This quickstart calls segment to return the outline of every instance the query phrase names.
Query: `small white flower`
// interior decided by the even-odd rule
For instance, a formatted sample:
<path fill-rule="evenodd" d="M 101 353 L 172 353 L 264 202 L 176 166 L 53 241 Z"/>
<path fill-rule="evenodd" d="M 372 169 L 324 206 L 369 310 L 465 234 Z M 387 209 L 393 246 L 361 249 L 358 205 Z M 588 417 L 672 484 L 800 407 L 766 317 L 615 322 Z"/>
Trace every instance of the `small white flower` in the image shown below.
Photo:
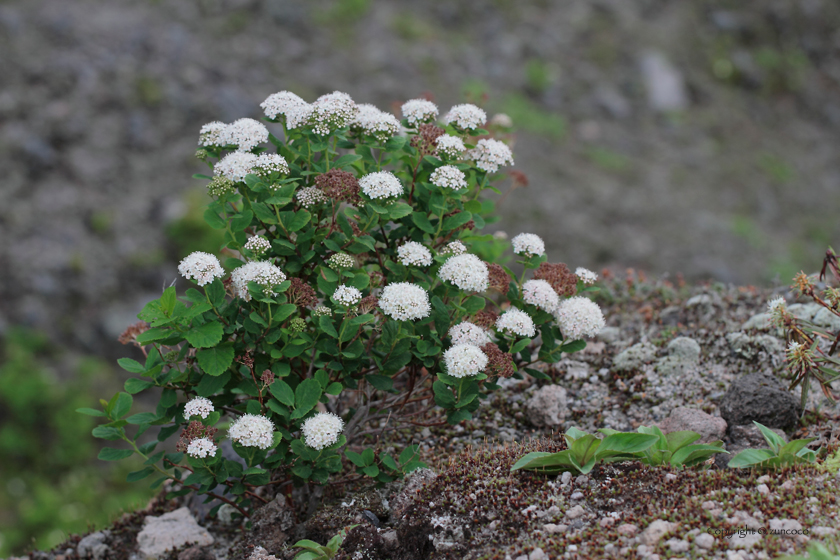
<path fill-rule="evenodd" d="M 191 440 L 187 448 L 187 454 L 194 458 L 198 458 L 215 457 L 217 450 L 217 446 L 208 438 L 198 438 Z"/>
<path fill-rule="evenodd" d="M 512 153 L 509 147 L 501 141 L 486 138 L 478 141 L 476 147 L 470 151 L 469 157 L 475 161 L 477 167 L 489 173 L 495 173 L 501 165 L 514 165 Z"/>
<path fill-rule="evenodd" d="M 543 240 L 535 234 L 525 233 L 520 233 L 512 239 L 512 242 L 514 253 L 527 256 L 540 256 L 545 254 L 545 248 Z"/>
<path fill-rule="evenodd" d="M 278 117 L 285 116 L 287 129 L 296 129 L 303 125 L 308 121 L 311 110 L 311 105 L 295 94 L 288 91 L 282 91 L 271 95 L 260 105 L 264 110 L 265 115 L 271 119 L 277 119 Z"/>
<path fill-rule="evenodd" d="M 467 130 L 475 129 L 481 127 L 486 123 L 487 117 L 485 111 L 472 104 L 460 104 L 452 107 L 443 119 L 448 124 L 453 123 L 462 129 Z"/>
<path fill-rule="evenodd" d="M 438 153 L 443 155 L 450 160 L 458 159 L 466 150 L 465 145 L 461 138 L 450 135 L 441 135 L 436 140 L 436 144 Z"/>
<path fill-rule="evenodd" d="M 412 99 L 403 104 L 401 108 L 403 117 L 407 119 L 410 125 L 415 126 L 419 124 L 431 121 L 437 118 L 439 111 L 437 105 L 430 101 L 423 99 Z"/>
<path fill-rule="evenodd" d="M 465 321 L 451 327 L 448 334 L 454 345 L 469 344 L 477 346 L 482 346 L 491 341 L 489 336 L 486 331 L 477 325 Z"/>
<path fill-rule="evenodd" d="M 344 422 L 340 417 L 332 413 L 326 412 L 321 412 L 305 420 L 301 428 L 301 431 L 306 445 L 317 450 L 321 450 L 337 442 L 340 434 L 344 427 Z"/>
<path fill-rule="evenodd" d="M 469 254 L 464 254 L 451 257 L 443 264 L 439 270 L 438 275 L 442 280 L 450 282 L 462 290 L 480 292 L 487 290 L 489 283 L 489 271 L 485 263 L 475 255 Z"/>
<path fill-rule="evenodd" d="M 361 300 L 362 296 L 361 292 L 354 287 L 345 285 L 339 285 L 332 296 L 334 301 L 343 305 L 350 307 L 356 305 Z"/>
<path fill-rule="evenodd" d="M 254 168 L 258 162 L 258 156 L 249 152 L 231 152 L 219 161 L 214 167 L 214 173 L 232 180 L 236 182 L 243 182 L 246 175 L 254 173 Z"/>
<path fill-rule="evenodd" d="M 316 205 L 327 202 L 327 198 L 319 188 L 314 186 L 312 187 L 306 187 L 299 190 L 295 193 L 295 196 L 301 206 L 308 209 Z"/>
<path fill-rule="evenodd" d="M 363 193 L 371 199 L 386 199 L 399 196 L 403 194 L 403 188 L 398 178 L 392 173 L 388 171 L 368 173 L 359 180 L 359 185 Z"/>
<path fill-rule="evenodd" d="M 289 175 L 289 168 L 285 158 L 278 154 L 262 153 L 258 155 L 256 163 L 254 166 L 254 173 L 262 177 L 266 177 L 275 172 L 285 175 Z"/>
<path fill-rule="evenodd" d="M 335 253 L 327 259 L 327 263 L 330 268 L 337 271 L 343 269 L 348 269 L 356 267 L 356 260 L 350 255 L 346 253 Z"/>
<path fill-rule="evenodd" d="M 248 118 L 242 118 L 228 125 L 220 134 L 220 140 L 225 145 L 236 145 L 239 151 L 249 151 L 261 143 L 268 141 L 269 135 L 267 128 L 261 122 Z"/>
<path fill-rule="evenodd" d="M 204 286 L 212 282 L 216 278 L 222 278 L 225 272 L 216 256 L 207 253 L 198 251 L 190 254 L 181 261 L 178 267 L 179 273 L 187 279 L 193 279 L 200 286 Z"/>
<path fill-rule="evenodd" d="M 447 372 L 451 376 L 458 378 L 470 377 L 480 374 L 487 366 L 488 358 L 481 349 L 477 346 L 469 344 L 458 344 L 445 351 L 443 357 Z"/>
<path fill-rule="evenodd" d="M 504 231 L 500 230 L 495 232 L 491 235 L 493 235 L 494 239 L 503 240 L 507 240 L 508 238 L 508 234 Z"/>
<path fill-rule="evenodd" d="M 255 282 L 264 288 L 264 294 L 273 296 L 276 295 L 274 288 L 286 280 L 286 276 L 278 267 L 271 263 L 266 261 L 252 261 L 234 270 L 231 274 L 232 283 L 237 296 L 246 301 L 251 301 L 251 296 L 248 290 L 248 286 L 249 282 Z"/>
<path fill-rule="evenodd" d="M 321 96 L 310 106 L 311 110 L 309 117 L 309 121 L 315 133 L 324 136 L 336 130 L 349 126 L 356 116 L 358 110 L 356 104 L 348 94 L 336 91 L 335 92 Z"/>
<path fill-rule="evenodd" d="M 584 338 L 596 336 L 605 325 L 605 320 L 599 305 L 585 297 L 576 296 L 562 301 L 555 312 L 555 319 L 563 335 L 566 340 L 579 340 Z"/>
<path fill-rule="evenodd" d="M 456 190 L 464 188 L 468 186 L 464 173 L 456 167 L 449 165 L 445 165 L 435 170 L 430 177 L 431 182 L 435 185 L 442 188 L 450 188 Z"/>
<path fill-rule="evenodd" d="M 386 285 L 379 298 L 379 306 L 386 315 L 396 320 L 416 320 L 429 316 L 431 309 L 428 294 L 422 287 L 411 283 L 403 282 L 397 282 Z"/>
<path fill-rule="evenodd" d="M 540 279 L 532 279 L 524 283 L 522 290 L 523 300 L 527 303 L 534 305 L 548 312 L 553 312 L 560 301 L 559 296 L 547 281 Z"/>
<path fill-rule="evenodd" d="M 440 251 L 441 255 L 449 254 L 456 255 L 461 255 L 467 252 L 467 248 L 462 242 L 458 241 L 453 241 L 444 246 Z"/>
<path fill-rule="evenodd" d="M 398 258 L 400 263 L 407 266 L 429 266 L 432 262 L 432 256 L 430 251 L 419 242 L 409 241 L 397 249 Z"/>
<path fill-rule="evenodd" d="M 271 244 L 265 237 L 259 236 L 254 236 L 249 238 L 244 247 L 244 248 L 258 257 L 263 255 L 271 248 Z"/>
<path fill-rule="evenodd" d="M 793 355 L 800 351 L 800 350 L 802 346 L 799 342 L 793 341 L 791 341 L 788 346 L 787 351 L 789 355 Z"/>
<path fill-rule="evenodd" d="M 784 311 L 786 308 L 786 302 L 785 298 L 780 296 L 773 299 L 768 302 L 768 312 L 773 313 Z"/>
<path fill-rule="evenodd" d="M 267 449 L 273 444 L 274 425 L 269 419 L 262 415 L 245 414 L 237 419 L 229 428 L 229 437 L 235 442 L 244 447 L 256 447 L 262 449 Z"/>
<path fill-rule="evenodd" d="M 213 404 L 209 399 L 202 397 L 195 397 L 187 402 L 184 408 L 184 417 L 188 419 L 194 416 L 199 416 L 203 419 L 207 418 L 209 414 L 215 410 Z"/>
<path fill-rule="evenodd" d="M 584 284 L 589 285 L 594 284 L 598 278 L 597 274 L 583 267 L 579 267 L 575 270 L 575 274 Z"/>
<path fill-rule="evenodd" d="M 513 306 L 506 311 L 497 319 L 496 324 L 497 329 L 503 332 L 530 338 L 536 335 L 535 325 L 531 317 L 526 313 Z"/>
<path fill-rule="evenodd" d="M 317 317 L 324 316 L 332 316 L 333 312 L 330 308 L 324 305 L 319 305 L 314 308 L 312 315 Z"/>
<path fill-rule="evenodd" d="M 227 128 L 228 124 L 218 121 L 214 121 L 201 126 L 199 138 L 199 145 L 206 147 L 220 147 L 224 146 L 221 138 L 223 131 Z"/>
<path fill-rule="evenodd" d="M 374 136 L 378 141 L 383 142 L 398 133 L 400 129 L 400 123 L 394 115 L 385 112 L 370 104 L 362 104 L 358 106 L 358 112 L 350 127 L 355 131 Z"/>

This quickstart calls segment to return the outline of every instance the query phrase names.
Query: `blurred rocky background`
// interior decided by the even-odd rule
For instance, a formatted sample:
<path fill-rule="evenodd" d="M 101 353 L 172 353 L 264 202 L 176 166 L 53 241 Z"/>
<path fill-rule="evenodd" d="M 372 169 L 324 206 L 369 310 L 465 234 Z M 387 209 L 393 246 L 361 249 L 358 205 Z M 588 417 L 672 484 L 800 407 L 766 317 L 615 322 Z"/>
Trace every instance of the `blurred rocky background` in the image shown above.
<path fill-rule="evenodd" d="M 745 284 L 787 283 L 798 269 L 816 270 L 826 247 L 840 236 L 840 3 L 833 0 L 430 0 L 423 2 L 399 0 L 1 0 L 0 7 L 0 327 L 7 392 L 0 389 L 0 454 L 24 470 L 35 453 L 9 434 L 20 419 L 14 410 L 57 409 L 40 397 L 48 387 L 57 403 L 84 394 L 89 406 L 120 382 L 110 363 L 130 351 L 114 341 L 144 303 L 177 277 L 176 262 L 192 250 L 216 251 L 220 240 L 202 225 L 203 182 L 189 177 L 205 169 L 194 157 L 199 126 L 209 121 L 261 116 L 258 104 L 271 93 L 288 88 L 309 100 L 338 88 L 357 100 L 396 110 L 404 100 L 431 92 L 442 111 L 466 99 L 513 118 L 517 169 L 528 176 L 528 185 L 505 199 L 496 229 L 542 235 L 551 259 L 598 270 L 604 266 Z M 33 493 L 22 478 L 5 473 L 0 488 L 0 528 L 21 517 L 21 503 Z M 48 512 L 13 537 L 15 545 L 37 533 L 41 547 L 56 537 L 55 510 L 38 502 Z M 40 371 L 30 399 L 20 403 L 19 379 Z M 96 389 L 83 392 L 80 371 L 97 371 L 84 379 Z M 81 504 L 66 519 L 85 519 Z M 47 445 L 58 437 L 46 427 Z"/>

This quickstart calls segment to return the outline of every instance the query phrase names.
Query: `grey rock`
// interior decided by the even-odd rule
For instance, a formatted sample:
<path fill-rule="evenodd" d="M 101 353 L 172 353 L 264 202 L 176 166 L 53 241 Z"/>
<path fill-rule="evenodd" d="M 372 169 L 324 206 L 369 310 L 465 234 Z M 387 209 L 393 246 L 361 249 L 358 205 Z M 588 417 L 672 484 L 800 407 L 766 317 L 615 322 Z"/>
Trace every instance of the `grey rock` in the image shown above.
<path fill-rule="evenodd" d="M 755 315 L 745 322 L 741 327 L 742 330 L 749 330 L 753 329 L 760 330 L 768 330 L 773 327 L 772 320 L 772 316 L 768 313 L 760 313 Z"/>
<path fill-rule="evenodd" d="M 816 314 L 824 308 L 820 305 L 815 303 L 803 304 L 794 303 L 787 306 L 788 311 L 798 319 L 812 320 Z"/>
<path fill-rule="evenodd" d="M 640 65 L 642 74 L 647 92 L 648 102 L 651 109 L 658 112 L 679 111 L 686 109 L 690 103 L 682 74 L 667 58 L 662 52 L 650 51 L 643 54 Z"/>
<path fill-rule="evenodd" d="M 107 530 L 92 533 L 81 539 L 77 546 L 76 552 L 80 558 L 91 558 L 94 560 L 103 560 L 109 555 L 110 549 L 107 543 L 110 540 L 111 532 Z"/>
<path fill-rule="evenodd" d="M 617 327 L 606 326 L 596 335 L 596 339 L 608 343 L 613 343 L 619 340 L 621 336 L 621 329 Z"/>
<path fill-rule="evenodd" d="M 639 536 L 639 540 L 642 544 L 651 546 L 659 542 L 663 536 L 676 530 L 679 524 L 661 520 L 654 520 Z"/>
<path fill-rule="evenodd" d="M 669 548 L 672 553 L 680 553 L 687 552 L 690 547 L 689 543 L 685 540 L 672 538 L 665 543 Z"/>
<path fill-rule="evenodd" d="M 659 428 L 665 433 L 667 433 L 687 430 L 696 432 L 701 435 L 701 439 L 694 443 L 708 443 L 718 440 L 722 440 L 726 433 L 727 425 L 726 421 L 719 417 L 712 416 L 700 410 L 682 407 L 678 407 L 673 409 L 670 415 L 659 424 Z"/>
<path fill-rule="evenodd" d="M 561 426 L 568 412 L 566 398 L 566 390 L 558 385 L 546 385 L 537 390 L 533 396 L 526 402 L 525 409 L 528 421 L 535 426 Z"/>
<path fill-rule="evenodd" d="M 251 516 L 252 529 L 249 535 L 251 541 L 259 544 L 272 553 L 277 553 L 290 538 L 295 524 L 293 510 L 288 504 L 285 496 L 279 494 L 272 501 L 253 512 Z"/>
<path fill-rule="evenodd" d="M 565 512 L 566 517 L 573 520 L 583 516 L 585 514 L 585 510 L 579 505 L 576 505 Z"/>
<path fill-rule="evenodd" d="M 668 344 L 666 348 L 669 355 L 687 361 L 695 362 L 699 361 L 701 350 L 700 345 L 693 339 L 689 337 L 677 337 Z"/>
<path fill-rule="evenodd" d="M 743 425 L 755 421 L 772 428 L 786 428 L 798 422 L 801 410 L 799 401 L 774 377 L 758 373 L 753 373 L 738 379 L 732 384 L 723 397 L 719 405 L 721 415 L 729 426 Z"/>
<path fill-rule="evenodd" d="M 637 369 L 647 363 L 651 362 L 655 359 L 657 350 L 655 346 L 647 342 L 644 342 L 633 345 L 615 356 L 612 369 L 616 371 L 624 371 Z"/>
<path fill-rule="evenodd" d="M 711 549 L 715 543 L 715 538 L 711 534 L 705 533 L 701 533 L 694 538 L 694 544 L 698 547 L 705 550 Z"/>
<path fill-rule="evenodd" d="M 186 507 L 183 507 L 157 517 L 146 517 L 144 527 L 137 536 L 137 541 L 141 554 L 146 558 L 161 558 L 170 550 L 189 544 L 204 546 L 212 544 L 214 539 L 207 530 L 199 525 Z"/>
<path fill-rule="evenodd" d="M 825 308 L 822 308 L 814 315 L 813 320 L 814 324 L 828 329 L 835 333 L 840 331 L 840 318 L 829 310 Z"/>
<path fill-rule="evenodd" d="M 549 558 L 541 548 L 536 548 L 528 555 L 528 560 L 547 560 Z"/>
<path fill-rule="evenodd" d="M 436 479 L 437 475 L 432 469 L 424 468 L 412 471 L 405 479 L 402 489 L 390 502 L 390 519 L 392 523 L 396 522 L 405 511 L 411 504 L 418 491 L 423 486 L 430 483 Z"/>

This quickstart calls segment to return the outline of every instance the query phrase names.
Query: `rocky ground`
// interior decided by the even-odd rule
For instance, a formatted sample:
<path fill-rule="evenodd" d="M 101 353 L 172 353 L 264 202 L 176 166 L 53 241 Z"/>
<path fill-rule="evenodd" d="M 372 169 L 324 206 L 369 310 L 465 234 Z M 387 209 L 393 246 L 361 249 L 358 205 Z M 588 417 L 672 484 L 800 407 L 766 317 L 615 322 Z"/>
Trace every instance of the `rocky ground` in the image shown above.
<path fill-rule="evenodd" d="M 677 470 L 625 462 L 599 466 L 588 475 L 546 477 L 520 471 L 511 474 L 510 466 L 527 451 L 558 451 L 565 446 L 559 433 L 573 426 L 589 431 L 607 427 L 625 431 L 657 423 L 664 431 L 695 430 L 707 441 L 722 439 L 728 452 L 767 446 L 751 421 L 760 421 L 788 439 L 816 437 L 810 448 L 838 449 L 840 406 L 826 401 L 819 390 L 811 392 L 807 413 L 800 420 L 799 395 L 788 391 L 784 380 L 782 341 L 765 313 L 767 299 L 779 294 L 788 296 L 791 310 L 835 330 L 840 327 L 804 303 L 794 303 L 790 293 L 713 284 L 690 287 L 628 278 L 609 278 L 598 296 L 608 316 L 608 327 L 580 353 L 545 370 L 552 380 L 512 379 L 483 403 L 474 420 L 454 427 L 414 428 L 391 432 L 377 444 L 382 452 L 420 441 L 422 457 L 431 468 L 413 473 L 407 480 L 377 488 L 364 485 L 327 488 L 311 513 L 297 491 L 299 507 L 291 507 L 282 494 L 252 516 L 250 530 L 239 529 L 223 512 L 210 520 L 196 501 L 156 499 L 146 510 L 130 514 L 106 530 L 73 538 L 53 551 L 31 553 L 33 560 L 117 559 L 240 560 L 291 559 L 295 540 L 305 537 L 323 544 L 342 529 L 354 524 L 336 558 L 358 560 L 483 559 L 540 560 L 560 558 L 677 558 L 764 559 L 802 551 L 810 541 L 837 541 L 840 473 L 809 466 L 763 472 L 725 468 L 730 456 L 722 455 L 705 469 Z"/>

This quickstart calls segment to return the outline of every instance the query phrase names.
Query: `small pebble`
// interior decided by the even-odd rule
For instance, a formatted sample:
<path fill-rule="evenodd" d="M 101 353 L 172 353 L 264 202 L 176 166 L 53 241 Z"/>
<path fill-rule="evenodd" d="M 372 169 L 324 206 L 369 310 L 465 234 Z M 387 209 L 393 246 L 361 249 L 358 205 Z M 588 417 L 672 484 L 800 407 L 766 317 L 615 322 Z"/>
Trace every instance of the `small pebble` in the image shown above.
<path fill-rule="evenodd" d="M 583 499 L 584 495 L 582 492 L 577 491 L 573 493 L 570 498 L 573 500 L 578 500 Z"/>
<path fill-rule="evenodd" d="M 631 524 L 622 524 L 617 528 L 617 532 L 621 535 L 629 537 L 635 536 L 638 531 L 638 526 Z"/>
<path fill-rule="evenodd" d="M 755 481 L 759 484 L 764 484 L 770 481 L 771 479 L 769 475 L 763 475 Z"/>
<path fill-rule="evenodd" d="M 700 548 L 708 550 L 714 546 L 715 542 L 715 538 L 711 535 L 707 533 L 703 533 L 696 536 L 694 540 L 695 545 Z"/>
<path fill-rule="evenodd" d="M 673 481 L 677 479 L 678 478 L 676 474 L 670 473 L 669 473 L 665 475 L 665 479 L 668 481 Z"/>
<path fill-rule="evenodd" d="M 576 519 L 583 516 L 585 512 L 583 508 L 579 505 L 573 507 L 566 511 L 566 516 L 570 519 Z"/>
<path fill-rule="evenodd" d="M 761 484 L 757 486 L 756 490 L 760 493 L 764 495 L 769 495 L 770 491 L 768 486 L 766 485 L 768 484 Z"/>
<path fill-rule="evenodd" d="M 615 524 L 615 519 L 611 517 L 605 517 L 600 520 L 599 525 L 604 528 L 611 527 Z"/>

